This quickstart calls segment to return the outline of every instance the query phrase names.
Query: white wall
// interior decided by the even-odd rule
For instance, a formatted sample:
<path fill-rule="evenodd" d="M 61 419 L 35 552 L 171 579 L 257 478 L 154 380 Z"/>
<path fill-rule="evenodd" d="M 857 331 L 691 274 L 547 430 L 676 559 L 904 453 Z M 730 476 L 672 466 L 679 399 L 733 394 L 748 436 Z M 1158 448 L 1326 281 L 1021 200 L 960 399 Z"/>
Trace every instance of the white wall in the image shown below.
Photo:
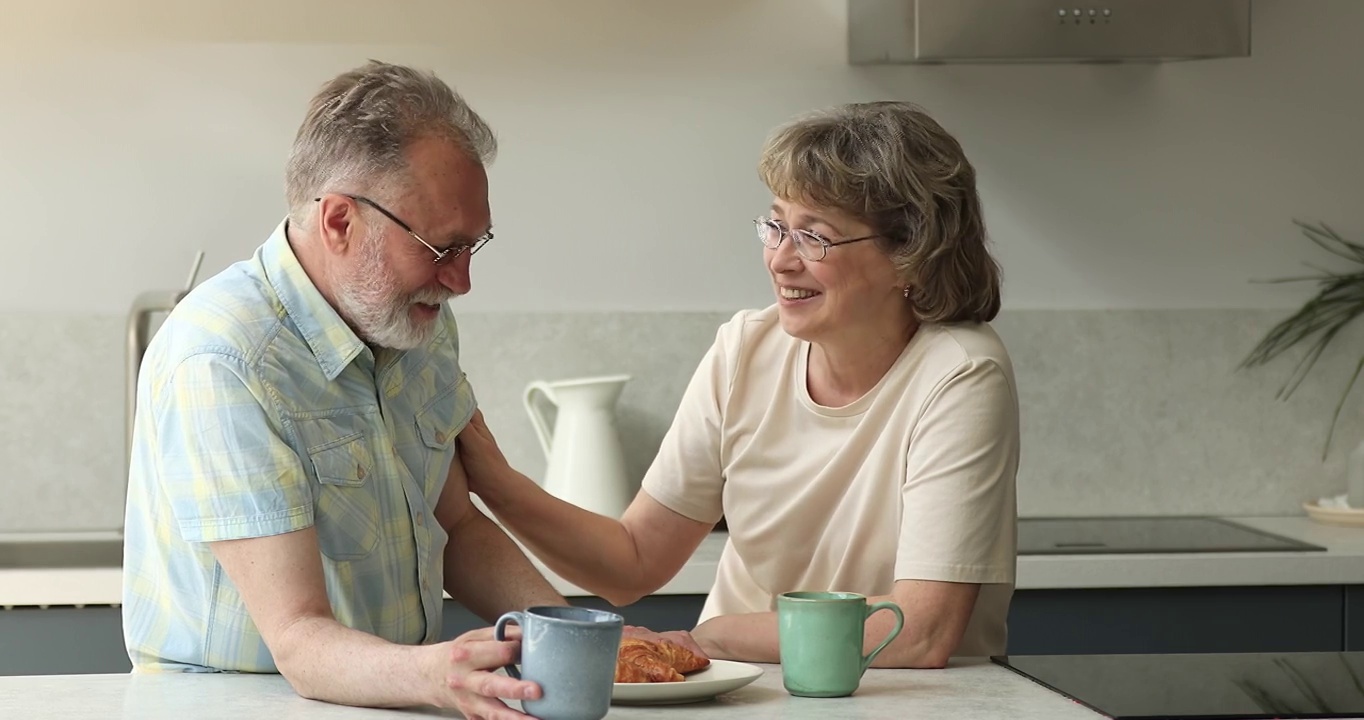
<path fill-rule="evenodd" d="M 990 227 L 1005 269 L 1008 308 L 1288 307 L 1309 288 L 1253 285 L 1249 280 L 1298 272 L 1302 260 L 1330 261 L 1295 234 L 1290 219 L 1322 220 L 1364 240 L 1361 124 L 1364 3 L 1357 0 L 1256 0 L 1252 58 L 1145 66 L 1034 66 L 852 67 L 844 61 L 844 4 L 839 0 L 503 0 L 499 2 L 316 0 L 122 0 L 118 2 L 0 0 L 0 204 L 5 220 L 0 258 L 0 310 L 121 314 L 137 291 L 180 285 L 196 248 L 206 248 L 208 273 L 248 254 L 280 217 L 282 160 L 310 93 L 329 76 L 374 57 L 432 67 L 464 93 L 498 130 L 504 147 L 492 173 L 496 242 L 475 260 L 475 291 L 458 306 L 473 311 L 720 310 L 765 303 L 770 296 L 747 223 L 769 200 L 753 169 L 765 132 L 797 111 L 844 101 L 900 97 L 922 103 L 961 138 L 980 172 Z"/>

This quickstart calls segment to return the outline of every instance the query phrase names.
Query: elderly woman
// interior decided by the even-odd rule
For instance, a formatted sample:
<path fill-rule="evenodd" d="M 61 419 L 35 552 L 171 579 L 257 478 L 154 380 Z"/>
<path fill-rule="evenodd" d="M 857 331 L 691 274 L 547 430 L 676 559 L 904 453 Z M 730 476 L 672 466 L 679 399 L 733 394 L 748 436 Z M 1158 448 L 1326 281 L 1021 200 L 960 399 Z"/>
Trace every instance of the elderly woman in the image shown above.
<path fill-rule="evenodd" d="M 1019 450 L 1019 419 L 1014 374 L 1002 341 L 987 324 L 1000 308 L 1000 273 L 987 248 L 974 171 L 956 140 L 920 109 L 900 102 L 847 105 L 800 119 L 775 131 L 763 150 L 758 170 L 776 199 L 755 225 L 777 302 L 766 309 L 740 312 L 723 326 L 694 376 L 636 498 L 619 521 L 560 502 L 508 466 L 480 417 L 459 438 L 472 487 L 505 525 L 556 573 L 620 606 L 663 586 L 680 569 L 723 514 L 730 529 L 715 581 L 692 637 L 710 657 L 770 663 L 779 659 L 775 598 L 793 589 L 850 591 L 897 603 L 905 614 L 905 630 L 875 661 L 884 667 L 941 667 L 953 656 L 1003 653 L 1015 571 L 1015 479 Z M 867 645 L 884 639 L 894 618 L 880 612 L 867 623 Z"/>

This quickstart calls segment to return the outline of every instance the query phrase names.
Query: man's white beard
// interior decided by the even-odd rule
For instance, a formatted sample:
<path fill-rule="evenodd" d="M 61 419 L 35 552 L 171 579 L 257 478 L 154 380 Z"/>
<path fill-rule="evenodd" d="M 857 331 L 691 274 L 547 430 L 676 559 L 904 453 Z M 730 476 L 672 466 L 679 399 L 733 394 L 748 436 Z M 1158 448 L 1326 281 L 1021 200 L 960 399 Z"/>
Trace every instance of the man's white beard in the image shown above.
<path fill-rule="evenodd" d="M 439 320 L 415 321 L 410 312 L 411 306 L 416 303 L 441 304 L 453 295 L 445 290 L 424 290 L 410 295 L 400 292 L 398 278 L 382 255 L 382 233 L 376 233 L 365 238 L 361 253 L 349 277 L 342 278 L 335 285 L 339 313 L 349 321 L 356 333 L 367 343 L 396 350 L 409 350 L 424 346 L 434 337 Z"/>

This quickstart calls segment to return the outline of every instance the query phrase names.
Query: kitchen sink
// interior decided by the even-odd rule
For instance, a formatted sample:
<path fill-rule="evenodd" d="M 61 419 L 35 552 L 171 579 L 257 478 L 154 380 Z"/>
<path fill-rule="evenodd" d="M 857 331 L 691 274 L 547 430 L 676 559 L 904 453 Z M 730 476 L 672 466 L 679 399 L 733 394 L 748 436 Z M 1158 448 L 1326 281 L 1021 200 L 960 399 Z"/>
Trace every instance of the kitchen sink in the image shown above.
<path fill-rule="evenodd" d="M 110 538 L 98 540 L 45 540 L 0 542 L 0 569 L 105 568 L 121 568 L 123 552 L 123 540 Z"/>

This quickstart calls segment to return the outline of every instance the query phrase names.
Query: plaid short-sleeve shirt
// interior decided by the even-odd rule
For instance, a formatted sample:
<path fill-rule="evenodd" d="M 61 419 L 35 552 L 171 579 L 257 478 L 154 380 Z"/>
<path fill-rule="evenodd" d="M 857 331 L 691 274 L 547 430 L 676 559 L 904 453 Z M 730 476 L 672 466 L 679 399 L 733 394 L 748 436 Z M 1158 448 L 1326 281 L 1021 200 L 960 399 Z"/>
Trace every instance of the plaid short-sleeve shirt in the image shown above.
<path fill-rule="evenodd" d="M 239 594 L 212 555 L 207 543 L 317 528 L 329 600 L 340 623 L 401 644 L 427 643 L 439 638 L 444 583 L 442 558 L 447 539 L 433 513 L 455 451 L 455 438 L 475 410 L 475 397 L 459 365 L 457 328 L 448 306 L 441 311 L 438 331 L 427 346 L 407 352 L 373 351 L 353 333 L 311 282 L 292 251 L 283 222 L 250 259 L 237 263 L 193 290 L 168 317 L 149 346 L 140 370 L 125 526 L 123 616 L 126 647 L 136 670 L 277 672 L 275 665 Z"/>

